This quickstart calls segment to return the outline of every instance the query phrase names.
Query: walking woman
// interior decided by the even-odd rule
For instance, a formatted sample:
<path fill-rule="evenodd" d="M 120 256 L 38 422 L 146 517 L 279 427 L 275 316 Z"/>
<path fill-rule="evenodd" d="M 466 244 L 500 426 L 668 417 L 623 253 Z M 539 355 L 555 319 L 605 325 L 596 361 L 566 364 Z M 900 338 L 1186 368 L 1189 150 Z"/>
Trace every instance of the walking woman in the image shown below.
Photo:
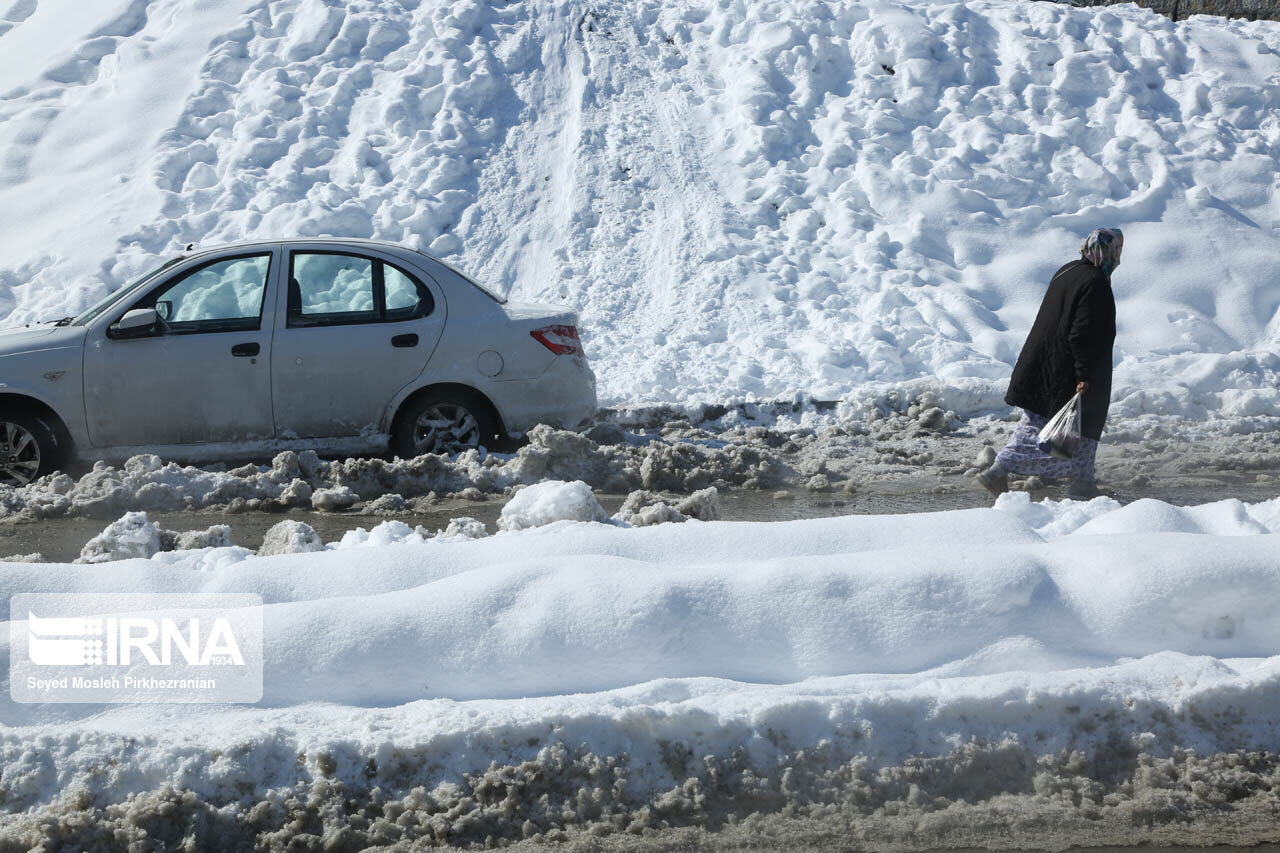
<path fill-rule="evenodd" d="M 1112 349 L 1115 336 L 1115 304 L 1110 281 L 1113 270 L 1119 265 L 1124 237 L 1119 229 L 1102 228 L 1091 232 L 1081 246 L 1081 258 L 1060 268 L 1050 282 L 1036 318 L 1014 368 L 1005 401 L 1023 411 L 1010 440 L 991 467 L 977 475 L 978 481 L 995 496 L 1007 490 L 1009 473 L 1071 480 L 1068 497 L 1086 499 L 1096 495 L 1095 456 L 1109 407 L 1112 371 Z M 1038 434 L 1052 416 L 1077 392 L 1081 393 L 1081 431 L 1083 439 L 1072 458 L 1063 461 L 1038 448 Z"/>

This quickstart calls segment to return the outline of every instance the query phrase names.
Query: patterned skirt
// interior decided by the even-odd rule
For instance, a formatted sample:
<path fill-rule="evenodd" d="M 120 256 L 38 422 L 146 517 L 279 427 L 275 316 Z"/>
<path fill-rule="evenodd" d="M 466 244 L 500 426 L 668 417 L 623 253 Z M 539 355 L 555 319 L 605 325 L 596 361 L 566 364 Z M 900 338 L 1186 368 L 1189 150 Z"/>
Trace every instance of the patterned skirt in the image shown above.
<path fill-rule="evenodd" d="M 1024 410 L 1007 444 L 997 455 L 996 464 L 1008 472 L 1029 476 L 1036 475 L 1042 478 L 1069 479 L 1090 483 L 1096 481 L 1095 464 L 1098 441 L 1082 437 L 1079 447 L 1071 459 L 1059 459 L 1039 449 L 1038 436 L 1048 419 Z"/>

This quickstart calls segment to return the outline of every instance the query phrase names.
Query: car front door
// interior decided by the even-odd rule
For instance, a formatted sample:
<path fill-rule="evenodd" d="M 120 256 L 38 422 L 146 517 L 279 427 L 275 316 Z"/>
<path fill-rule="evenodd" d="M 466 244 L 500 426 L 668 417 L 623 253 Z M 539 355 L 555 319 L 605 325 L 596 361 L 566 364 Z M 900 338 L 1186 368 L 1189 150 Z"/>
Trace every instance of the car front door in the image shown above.
<path fill-rule="evenodd" d="M 279 301 L 271 364 L 275 421 L 280 435 L 304 438 L 356 436 L 376 432 L 383 413 L 395 396 L 423 370 L 442 333 L 446 306 L 433 281 L 378 253 L 333 248 L 331 244 L 289 248 L 284 291 Z"/>
<path fill-rule="evenodd" d="M 273 278 L 281 267 L 281 250 L 277 247 L 220 256 L 176 268 L 174 274 L 139 298 L 112 310 L 92 325 L 86 340 L 84 363 L 85 409 L 93 446 L 169 445 L 266 439 L 273 437 L 270 374 L 274 296 Z M 117 324 L 123 314 L 138 309 L 155 309 L 161 319 L 151 328 L 127 336 Z"/>

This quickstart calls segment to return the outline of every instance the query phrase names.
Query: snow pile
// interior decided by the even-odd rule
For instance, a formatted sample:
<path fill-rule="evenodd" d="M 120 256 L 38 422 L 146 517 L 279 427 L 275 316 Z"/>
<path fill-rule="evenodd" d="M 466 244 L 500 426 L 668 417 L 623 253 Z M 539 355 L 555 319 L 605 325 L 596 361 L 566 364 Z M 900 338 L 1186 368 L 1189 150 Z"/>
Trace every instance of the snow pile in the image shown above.
<path fill-rule="evenodd" d="M 367 531 L 363 528 L 357 528 L 346 532 L 338 542 L 327 547 L 335 549 L 379 547 L 387 545 L 412 544 L 420 544 L 433 535 L 427 529 L 421 526 L 412 529 L 402 521 L 385 521 Z M 456 519 L 464 524 L 471 519 Z"/>
<path fill-rule="evenodd" d="M 1232 802 L 1233 839 L 1272 827 L 1280 765 L 1270 751 L 1280 733 L 1280 617 L 1273 601 L 1280 575 L 1280 501 L 1175 508 L 1153 502 L 1031 503 L 1011 495 L 997 509 L 767 523 L 669 524 L 631 529 L 602 524 L 556 525 L 477 539 L 429 537 L 396 521 L 354 534 L 331 550 L 252 557 L 239 548 L 178 552 L 95 567 L 3 564 L 0 597 L 24 590 L 254 591 L 263 597 L 267 670 L 261 707 L 170 706 L 162 708 L 15 705 L 0 688 L 0 833 L 84 848 L 98 832 L 167 834 L 233 816 L 226 831 L 270 849 L 301 825 L 331 843 L 542 838 L 805 819 L 819 830 L 913 831 L 918 845 L 1013 827 L 1086 826 L 1098 843 L 1221 829 L 1218 803 Z M 559 483 L 539 490 L 560 499 L 574 489 Z"/>
<path fill-rule="evenodd" d="M 437 252 L 509 296 L 578 306 L 605 403 L 721 403 L 802 395 L 830 400 L 931 376 L 1002 408 L 998 397 L 1051 270 L 1074 256 L 1082 234 L 1102 223 L 1126 230 L 1126 258 L 1116 277 L 1120 324 L 1115 412 L 1118 416 L 1169 415 L 1243 423 L 1274 416 L 1280 363 L 1275 287 L 1280 24 L 1197 17 L 1179 23 L 1131 6 L 1091 9 L 1016 0 L 676 4 L 603 0 L 586 9 L 556 0 L 436 5 L 243 0 L 194 8 L 177 0 L 100 0 L 70 16 L 58 5 L 19 3 L 0 31 L 0 202 L 15 224 L 0 235 L 0 314 L 16 324 L 70 314 L 190 242 L 320 234 L 380 237 Z"/>
<path fill-rule="evenodd" d="M 997 509 L 896 516 L 855 516 L 794 522 L 670 524 L 628 530 L 603 524 L 540 528 L 469 541 L 427 536 L 396 521 L 350 535 L 335 550 L 252 558 L 240 548 L 193 551 L 112 563 L 112 588 L 197 592 L 212 588 L 258 592 L 267 603 L 268 704 L 322 701 L 393 704 L 429 697 L 498 698 L 612 689 L 657 678 L 708 676 L 771 684 L 852 673 L 946 671 L 949 675 L 1091 666 L 1165 651 L 1227 658 L 1268 656 L 1280 629 L 1271 599 L 1280 558 L 1270 527 L 1228 523 L 1229 517 L 1275 519 L 1275 502 L 1245 509 L 1214 505 L 1183 511 L 1148 502 L 1095 515 L 1093 526 L 1113 517 L 1110 531 L 1044 537 L 1013 513 Z M 40 583 L 51 592 L 98 588 L 96 576 L 43 570 Z M 339 618 L 360 622 L 359 640 L 325 639 L 326 655 L 314 655 L 315 644 Z M 28 575 L 18 565 L 0 574 L 0 593 L 20 591 Z M 1067 515 L 1078 503 L 1038 506 L 1048 514 Z M 141 515 L 127 517 L 108 531 L 147 525 Z M 1236 626 L 1227 638 L 1205 628 L 1225 620 Z M 362 673 L 355 680 L 325 677 L 348 666 Z M 558 495 L 581 490 L 557 484 L 539 491 Z"/>
<path fill-rule="evenodd" d="M 146 512 L 130 512 L 108 526 L 103 532 L 86 543 L 77 562 L 88 563 L 101 563 L 132 558 L 149 558 L 162 550 L 159 528 L 148 519 Z"/>
<path fill-rule="evenodd" d="M 339 486 L 332 488 L 326 488 L 313 491 L 311 498 L 311 506 L 317 510 L 330 512 L 348 509 L 354 505 L 359 499 L 356 493 L 346 486 Z"/>
<path fill-rule="evenodd" d="M 987 849 L 994 837 L 1016 849 L 1069 849 L 1084 839 L 1111 847 L 1211 845 L 1225 838 L 1247 847 L 1273 836 L 1280 761 L 1266 748 L 1200 755 L 1150 731 L 1128 740 L 1115 732 L 1152 723 L 1160 731 L 1160 703 L 1135 710 L 1112 698 L 1063 682 L 1029 693 L 986 693 L 983 704 L 1063 709 L 1073 748 L 1044 753 L 1013 738 L 951 746 L 891 764 L 860 753 L 860 741 L 873 726 L 902 724 L 893 713 L 912 713 L 911 699 L 856 705 L 834 704 L 820 684 L 812 691 L 755 687 L 751 697 L 704 684 L 711 697 L 691 699 L 670 683 L 541 706 L 534 714 L 500 702 L 479 708 L 427 702 L 370 717 L 367 711 L 316 708 L 307 721 L 347 735 L 328 742 L 287 714 L 268 715 L 279 725 L 249 734 L 232 728 L 248 721 L 230 711 L 200 736 L 162 743 L 116 731 L 86 732 L 74 746 L 62 739 L 43 742 L 44 754 L 0 736 L 0 751 L 17 781 L 13 804 L 37 802 L 30 813 L 10 813 L 1 830 L 21 848 L 96 849 L 129 842 L 180 850 L 184 840 L 216 834 L 220 848 L 296 850 L 301 832 L 328 849 L 367 849 L 399 842 L 406 847 L 480 847 L 517 842 L 572 842 L 566 849 L 775 849 L 821 838 L 831 846 L 898 850 Z M 1183 700 L 1208 713 L 1238 709 L 1230 676 L 1208 671 Z M 97 783 L 45 806 L 38 795 L 54 767 Z M 146 777 L 116 775 L 113 758 L 123 753 L 146 754 Z M 1169 670 L 1147 679 L 1132 665 L 1114 670 L 1129 685 L 1159 689 Z M 942 700 L 935 713 L 949 722 L 974 711 L 972 702 Z M 1274 675 L 1259 674 L 1256 692 L 1275 699 Z M 729 714 L 730 736 L 750 742 L 744 749 L 712 729 Z M 637 707 L 615 735 L 607 728 L 625 706 Z M 114 714 L 109 722 L 134 732 L 140 721 Z M 92 755 L 107 780 L 81 775 Z M 107 786 L 142 788 L 126 800 Z M 806 723 L 822 721 L 820 739 L 807 734 Z"/>
<path fill-rule="evenodd" d="M 391 493 L 382 495 L 367 503 L 363 509 L 363 513 L 369 515 L 391 515 L 400 514 L 410 511 L 412 506 L 409 501 L 399 494 Z"/>
<path fill-rule="evenodd" d="M 178 532 L 162 529 L 148 518 L 146 512 L 129 512 L 108 526 L 98 535 L 89 540 L 82 549 L 76 563 L 102 563 L 137 558 L 147 559 L 161 552 L 194 550 L 231 547 L 230 527 L 226 525 L 214 525 L 204 530 Z M 22 563 L 22 558 L 16 557 L 10 561 Z"/>
<path fill-rule="evenodd" d="M 621 523 L 639 527 L 671 522 L 683 522 L 691 518 L 706 521 L 720 520 L 719 491 L 713 486 L 672 502 L 662 496 L 646 490 L 639 490 L 629 493 L 613 519 Z"/>
<path fill-rule="evenodd" d="M 1010 495 L 993 510 L 762 524 L 707 523 L 628 530 L 600 524 L 506 533 L 479 541 L 427 537 L 396 521 L 344 538 L 337 550 L 222 562 L 211 550 L 114 563 L 109 572 L 15 565 L 0 573 L 0 595 L 29 588 L 36 571 L 48 590 L 256 590 L 267 601 L 267 694 L 263 708 L 174 708 L 145 714 L 130 708 L 14 706 L 0 691 L 9 728 L 0 734 L 5 830 L 34 842 L 51 832 L 79 847 L 95 832 L 131 833 L 145 825 L 153 838 L 219 809 L 238 816 L 235 832 L 263 840 L 301 818 L 329 838 L 559 838 L 584 833 L 713 826 L 726 819 L 779 820 L 783 814 L 826 820 L 910 821 L 916 831 L 989 833 L 1013 810 L 1032 819 L 1083 820 L 1110 839 L 1126 839 L 1137 813 L 1157 832 L 1203 811 L 1210 831 L 1214 798 L 1232 797 L 1237 828 L 1271 814 L 1278 768 L 1260 750 L 1280 735 L 1272 710 L 1280 696 L 1280 627 L 1271 600 L 1280 572 L 1275 542 L 1280 500 L 1249 506 L 1233 502 L 1183 509 L 1145 501 L 1122 508 L 1107 500 L 1037 504 Z M 583 487 L 549 483 L 531 506 L 555 504 Z M 361 822 L 365 800 L 379 809 Z"/>
<path fill-rule="evenodd" d="M 412 460 L 361 458 L 323 461 L 312 451 L 279 453 L 268 467 L 249 464 L 235 468 L 182 466 L 149 454 L 134 456 L 119 467 L 100 462 L 77 480 L 63 473 L 47 476 L 23 488 L 0 487 L 0 518 L 9 515 L 43 518 L 65 515 L 116 516 L 125 511 L 170 511 L 221 506 L 232 512 L 310 507 L 324 511 L 342 511 L 362 499 L 371 500 L 375 515 L 401 505 L 406 497 L 457 494 L 480 496 L 546 480 L 582 480 L 595 489 L 624 493 L 639 488 L 689 493 L 714 484 L 771 487 L 786 483 L 795 473 L 769 448 L 745 436 L 731 441 L 689 441 L 685 421 L 682 428 L 632 444 L 601 446 L 582 435 L 539 426 L 530 431 L 528 444 L 513 455 L 464 453 L 452 459 L 442 455 L 425 455 Z"/>
<path fill-rule="evenodd" d="M 682 522 L 686 520 L 685 516 L 661 496 L 645 490 L 637 490 L 629 494 L 614 517 L 618 522 L 638 527 L 665 523 Z"/>
<path fill-rule="evenodd" d="M 324 549 L 324 543 L 316 531 L 308 524 L 294 520 L 286 520 L 278 523 L 270 528 L 265 535 L 262 543 L 257 552 L 259 556 L 270 556 L 282 554 L 307 553 Z"/>
<path fill-rule="evenodd" d="M 173 550 L 180 551 L 231 547 L 230 534 L 230 527 L 226 525 L 213 525 L 202 531 L 198 530 L 179 532 L 161 530 L 162 544 L 162 550 L 168 551 Z"/>
<path fill-rule="evenodd" d="M 547 525 L 560 521 L 587 522 L 606 522 L 610 518 L 595 497 L 589 485 L 581 480 L 571 482 L 549 481 L 523 488 L 503 507 L 498 523 L 499 530 L 516 531 Z"/>
<path fill-rule="evenodd" d="M 471 540 L 485 538 L 488 534 L 485 523 L 470 517 L 460 517 L 449 520 L 448 526 L 437 534 L 441 539 L 452 539 Z"/>

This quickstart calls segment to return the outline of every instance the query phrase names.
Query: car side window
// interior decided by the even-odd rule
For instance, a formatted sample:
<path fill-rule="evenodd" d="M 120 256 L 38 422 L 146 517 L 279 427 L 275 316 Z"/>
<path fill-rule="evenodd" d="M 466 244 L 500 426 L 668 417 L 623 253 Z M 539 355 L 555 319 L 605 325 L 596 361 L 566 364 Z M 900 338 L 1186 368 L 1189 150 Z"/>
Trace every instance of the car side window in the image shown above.
<path fill-rule="evenodd" d="M 375 321 L 378 317 L 374 289 L 374 262 L 369 259 L 344 254 L 295 252 L 292 256 L 287 299 L 287 326 L 327 325 Z"/>
<path fill-rule="evenodd" d="M 385 291 L 385 319 L 389 321 L 413 319 L 431 314 L 434 309 L 434 300 L 429 290 L 420 282 L 401 270 L 389 264 L 382 263 Z"/>
<path fill-rule="evenodd" d="M 290 263 L 290 276 L 287 295 L 286 326 L 294 327 L 353 324 L 413 319 L 432 313 L 434 303 L 429 290 L 421 283 L 403 271 L 380 260 L 333 252 L 292 252 Z"/>
<path fill-rule="evenodd" d="M 165 333 L 186 333 L 257 330 L 260 326 L 266 284 L 270 267 L 271 254 L 263 254 L 222 260 L 201 266 L 160 287 L 135 304 L 133 308 L 154 308 L 164 322 Z"/>

